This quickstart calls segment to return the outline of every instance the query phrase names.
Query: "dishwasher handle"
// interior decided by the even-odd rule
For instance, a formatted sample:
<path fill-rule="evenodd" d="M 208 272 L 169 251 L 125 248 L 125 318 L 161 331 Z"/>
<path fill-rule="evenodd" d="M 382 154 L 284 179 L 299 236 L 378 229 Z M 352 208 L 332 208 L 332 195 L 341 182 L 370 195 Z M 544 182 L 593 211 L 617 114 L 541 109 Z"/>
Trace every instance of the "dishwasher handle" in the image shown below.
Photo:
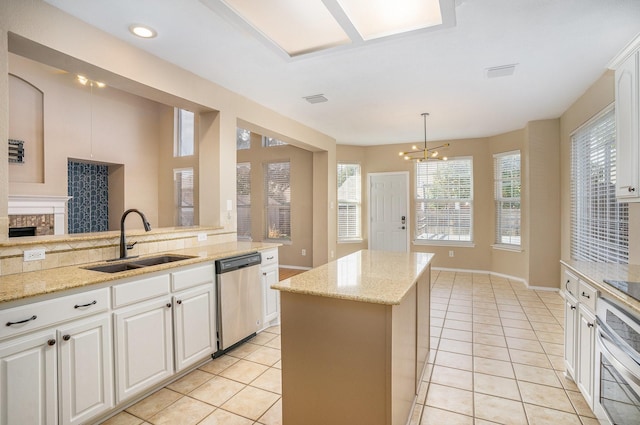
<path fill-rule="evenodd" d="M 247 254 L 244 255 L 217 260 L 215 263 L 216 274 L 222 274 L 231 272 L 240 269 L 261 264 L 261 254 L 257 252 L 253 253 Z"/>

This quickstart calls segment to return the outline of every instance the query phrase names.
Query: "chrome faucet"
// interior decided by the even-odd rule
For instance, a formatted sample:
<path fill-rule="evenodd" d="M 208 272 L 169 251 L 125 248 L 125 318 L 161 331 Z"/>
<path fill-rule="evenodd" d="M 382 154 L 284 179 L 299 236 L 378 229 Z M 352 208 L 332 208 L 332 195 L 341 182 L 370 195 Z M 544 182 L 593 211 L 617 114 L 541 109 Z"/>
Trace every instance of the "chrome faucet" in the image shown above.
<path fill-rule="evenodd" d="M 142 212 L 137 209 L 127 209 L 123 214 L 121 218 L 120 241 L 120 255 L 119 259 L 127 258 L 127 250 L 132 249 L 136 242 L 132 244 L 127 244 L 125 234 L 125 220 L 128 214 L 134 212 L 140 215 L 144 226 L 145 231 L 150 231 L 151 227 L 145 216 Z"/>

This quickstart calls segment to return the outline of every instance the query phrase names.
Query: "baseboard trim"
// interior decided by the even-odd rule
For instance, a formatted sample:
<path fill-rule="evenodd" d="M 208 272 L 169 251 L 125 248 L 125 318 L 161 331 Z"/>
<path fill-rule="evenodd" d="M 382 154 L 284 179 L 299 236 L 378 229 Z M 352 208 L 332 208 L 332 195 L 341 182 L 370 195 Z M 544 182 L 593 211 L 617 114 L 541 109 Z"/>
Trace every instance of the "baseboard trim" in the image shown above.
<path fill-rule="evenodd" d="M 313 267 L 309 267 L 293 266 L 280 264 L 279 267 L 280 268 L 290 269 L 301 270 L 311 270 L 312 268 Z"/>

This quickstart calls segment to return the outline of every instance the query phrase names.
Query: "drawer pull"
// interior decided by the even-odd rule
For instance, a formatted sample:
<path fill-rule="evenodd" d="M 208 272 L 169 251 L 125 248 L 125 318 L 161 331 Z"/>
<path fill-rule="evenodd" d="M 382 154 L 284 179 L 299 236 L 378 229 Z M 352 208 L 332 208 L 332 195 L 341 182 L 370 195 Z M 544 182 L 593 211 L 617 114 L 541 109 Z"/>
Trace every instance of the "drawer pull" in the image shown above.
<path fill-rule="evenodd" d="M 22 324 L 27 322 L 32 321 L 37 319 L 37 317 L 38 316 L 34 315 L 33 316 L 27 319 L 19 321 L 14 322 L 10 322 L 12 321 L 6 323 L 6 326 L 10 326 L 18 324 Z"/>
<path fill-rule="evenodd" d="M 76 309 L 80 308 L 89 307 L 89 306 L 97 304 L 97 300 L 94 300 L 93 302 L 81 305 L 76 304 L 74 307 Z"/>
<path fill-rule="evenodd" d="M 589 322 L 588 321 L 587 326 L 590 328 L 594 327 L 594 323 Z"/>
<path fill-rule="evenodd" d="M 583 291 L 581 294 L 582 296 L 588 299 L 590 298 L 590 295 L 589 295 Z"/>
<path fill-rule="evenodd" d="M 570 307 L 571 310 L 575 310 L 576 308 L 576 306 L 572 305 Z"/>
<path fill-rule="evenodd" d="M 49 339 L 47 342 L 48 345 L 51 346 L 55 345 L 56 344 L 56 340 L 54 339 Z"/>
<path fill-rule="evenodd" d="M 271 260 L 275 258 L 272 256 L 270 257 L 265 258 L 268 260 Z"/>
<path fill-rule="evenodd" d="M 182 300 L 178 300 L 175 302 L 179 305 L 183 304 L 182 303 Z"/>
<path fill-rule="evenodd" d="M 69 341 L 71 337 L 71 336 L 67 334 L 63 336 L 63 340 L 65 341 Z"/>
<path fill-rule="evenodd" d="M 630 192 L 635 192 L 635 187 L 629 187 L 628 190 Z"/>
<path fill-rule="evenodd" d="M 171 303 L 167 303 L 166 306 L 167 308 L 171 308 L 172 306 L 172 304 Z"/>

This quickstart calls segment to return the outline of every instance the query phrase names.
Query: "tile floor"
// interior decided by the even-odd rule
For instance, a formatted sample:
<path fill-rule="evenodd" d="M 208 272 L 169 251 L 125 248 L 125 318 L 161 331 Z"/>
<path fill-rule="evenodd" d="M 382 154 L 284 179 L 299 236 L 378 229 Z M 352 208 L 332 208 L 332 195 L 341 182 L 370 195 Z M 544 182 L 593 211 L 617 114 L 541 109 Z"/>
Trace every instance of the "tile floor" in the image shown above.
<path fill-rule="evenodd" d="M 421 386 L 411 425 L 442 424 L 486 425 L 490 424 L 527 425 L 597 425 L 597 421 L 574 384 L 563 377 L 563 299 L 555 292 L 526 290 L 522 283 L 484 274 L 433 271 L 432 278 L 431 351 L 428 368 Z M 237 425 L 281 425 L 280 327 L 273 327 L 224 356 L 210 362 L 127 409 L 104 423 L 108 425 L 168 424 Z"/>

